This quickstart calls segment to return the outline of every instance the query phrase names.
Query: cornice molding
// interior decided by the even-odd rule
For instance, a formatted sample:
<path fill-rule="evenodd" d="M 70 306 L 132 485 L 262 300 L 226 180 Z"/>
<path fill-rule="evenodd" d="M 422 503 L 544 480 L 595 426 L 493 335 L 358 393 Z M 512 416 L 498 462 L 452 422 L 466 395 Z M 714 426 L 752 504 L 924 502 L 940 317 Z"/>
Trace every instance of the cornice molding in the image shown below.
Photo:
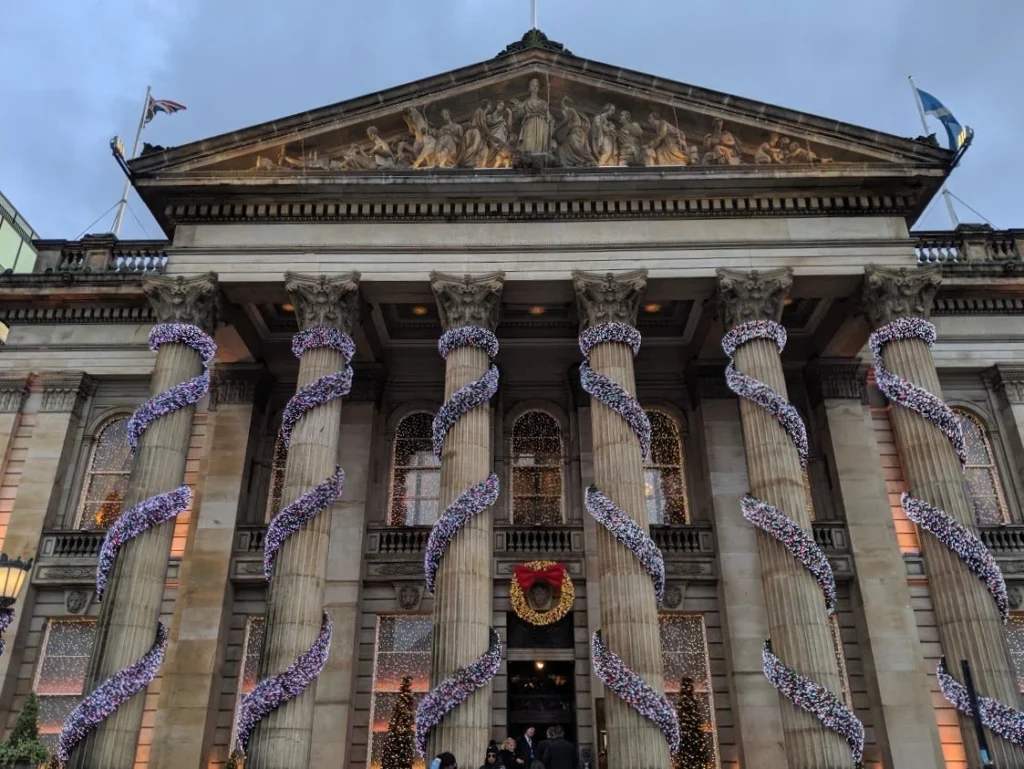
<path fill-rule="evenodd" d="M 78 417 L 85 399 L 95 393 L 97 384 L 96 380 L 83 372 L 74 372 L 70 373 L 36 375 L 31 384 L 31 389 L 42 393 L 39 413 L 62 413 L 69 412 Z"/>
<path fill-rule="evenodd" d="M 120 306 L 70 305 L 14 308 L 9 307 L 0 309 L 0 320 L 9 325 L 70 324 L 144 324 L 156 322 L 156 315 L 151 305 Z"/>
<path fill-rule="evenodd" d="M 985 377 L 996 393 L 1010 405 L 1024 405 L 1024 365 L 1013 365 L 997 364 L 985 372 Z"/>
<path fill-rule="evenodd" d="M 29 384 L 27 378 L 10 377 L 0 378 L 0 413 L 15 413 L 20 412 L 29 388 Z"/>

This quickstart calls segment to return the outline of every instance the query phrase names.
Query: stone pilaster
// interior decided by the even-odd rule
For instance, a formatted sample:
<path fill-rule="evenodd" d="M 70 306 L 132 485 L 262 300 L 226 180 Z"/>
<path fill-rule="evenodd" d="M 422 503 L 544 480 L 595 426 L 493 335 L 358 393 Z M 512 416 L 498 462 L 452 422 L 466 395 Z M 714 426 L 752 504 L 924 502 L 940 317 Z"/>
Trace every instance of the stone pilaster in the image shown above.
<path fill-rule="evenodd" d="M 323 610 L 330 527 L 336 505 L 316 516 L 285 540 L 276 558 L 268 598 L 266 633 L 260 671 L 260 679 L 284 672 L 303 653 L 309 650 L 320 632 Z M 282 501 L 286 506 L 332 475 L 338 463 L 341 440 L 342 400 L 335 398 L 310 410 L 293 428 L 282 485 Z M 247 769 L 276 769 L 309 766 L 316 687 L 315 682 L 298 696 L 275 710 L 256 726 L 250 746 Z M 359 275 L 355 273 L 336 277 L 286 274 L 286 285 L 301 330 L 322 326 L 333 327 L 350 336 L 360 318 Z M 342 354 L 334 349 L 319 347 L 306 350 L 299 362 L 297 388 L 301 389 L 327 375 L 343 370 L 346 365 Z"/>
<path fill-rule="evenodd" d="M 1018 489 L 1024 490 L 1024 365 L 999 363 L 986 372 L 986 378 L 996 395 L 996 403 L 1000 413 L 1000 421 L 1010 447 L 1007 458 L 1011 467 L 1011 476 L 1018 484 Z M 5 416 L 0 413 L 0 420 Z"/>
<path fill-rule="evenodd" d="M 774 650 L 783 663 L 839 696 L 840 681 L 823 595 L 813 576 L 775 539 L 759 530 L 756 537 L 761 566 L 770 635 Z M 751 495 L 776 507 L 807 531 L 812 527 L 806 507 L 802 472 L 796 447 L 773 415 L 750 401 L 741 398 L 739 402 Z M 763 273 L 718 270 L 718 302 L 726 330 L 742 322 L 757 320 L 779 321 L 792 281 L 792 272 L 787 268 Z M 851 760 L 846 740 L 788 701 L 781 702 L 782 728 L 791 769 L 836 769 L 850 766 Z M 735 350 L 736 369 L 766 385 L 784 398 L 787 392 L 781 357 L 773 341 L 755 338 Z"/>
<path fill-rule="evenodd" d="M 199 481 L 179 578 L 180 586 L 171 627 L 171 640 L 163 666 L 156 725 L 150 756 L 149 769 L 173 769 L 184 766 L 207 766 L 214 735 L 233 592 L 229 572 L 238 509 L 248 482 L 255 395 L 264 374 L 259 366 L 249 364 L 219 365 L 214 369 L 210 397 L 210 420 L 199 472 Z"/>
<path fill-rule="evenodd" d="M 634 554 L 615 539 L 604 527 L 598 526 L 597 540 L 602 638 L 610 649 L 659 693 L 665 691 L 657 606 L 649 575 Z M 593 435 L 593 483 L 647 532 L 643 461 L 636 435 L 622 417 L 594 398 L 591 402 L 591 424 Z M 608 732 L 608 766 L 618 769 L 650 769 L 669 766 L 668 748 L 660 729 L 607 689 L 605 696 L 606 727 Z M 607 322 L 619 322 L 634 326 L 647 275 L 645 270 L 618 276 L 576 272 L 572 274 L 582 329 Z M 636 392 L 633 352 L 622 343 L 601 343 L 590 350 L 589 363 L 594 372 L 612 379 L 635 398 Z"/>
<path fill-rule="evenodd" d="M 431 661 L 431 686 L 437 686 L 443 679 L 479 658 L 489 647 L 489 628 L 492 623 L 493 513 L 489 509 L 473 517 L 459 531 L 446 550 L 437 573 L 434 601 L 434 622 Z M 444 444 L 440 474 L 440 506 L 443 511 L 467 489 L 485 480 L 493 470 L 492 416 L 489 404 L 482 404 L 463 415 L 451 429 Z M 475 277 L 468 275 L 462 277 L 431 273 L 431 283 L 444 330 L 471 325 L 493 332 L 498 322 L 504 274 L 498 273 Z M 430 735 L 430 755 L 447 750 L 458 756 L 476 756 L 491 738 L 491 686 L 485 686 L 472 693 L 466 701 L 448 713 Z M 483 376 L 491 365 L 486 352 L 476 347 L 464 346 L 452 350 L 446 359 L 445 400 L 450 399 L 458 390 Z"/>
<path fill-rule="evenodd" d="M 697 428 L 700 434 L 697 444 L 703 447 L 710 485 L 719 573 L 718 591 L 722 617 L 730 700 L 741 766 L 755 766 L 759 769 L 789 769 L 782 731 L 780 699 L 762 671 L 762 649 L 765 638 L 770 634 L 762 572 L 757 553 L 757 531 L 743 519 L 739 502 L 749 488 L 739 410 L 735 397 L 724 385 L 720 365 L 712 370 L 702 368 L 691 369 L 692 390 L 698 395 Z"/>
<path fill-rule="evenodd" d="M 89 692 L 121 670 L 140 659 L 152 646 L 165 587 L 168 560 L 173 534 L 173 521 L 150 528 L 122 546 L 102 600 L 95 644 L 87 670 L 85 691 Z M 190 405 L 159 418 L 143 433 L 136 453 L 124 501 L 125 510 L 153 496 L 176 489 L 182 484 L 195 407 Z M 142 285 L 161 323 L 191 323 L 210 333 L 216 328 L 218 299 L 216 274 L 209 273 L 195 277 L 146 276 Z M 73 753 L 71 765 L 76 769 L 132 769 L 135 760 L 136 746 L 142 722 L 144 696 L 135 696 L 126 702 L 83 741 Z M 154 396 L 202 373 L 202 362 L 196 350 L 177 343 L 162 345 L 157 353 L 150 389 Z"/>
<path fill-rule="evenodd" d="M 959 661 L 966 658 L 970 662 L 977 692 L 1016 709 L 1023 706 L 998 609 L 983 584 L 956 555 L 926 532 L 921 541 L 942 648 L 953 671 L 959 671 Z M 893 403 L 892 416 L 900 448 L 900 455 L 910 493 L 941 509 L 971 530 L 975 529 L 972 508 L 966 494 L 963 469 L 946 436 L 918 414 Z M 870 266 L 865 269 L 864 308 L 874 329 L 901 317 L 927 318 L 941 279 L 940 268 L 894 270 Z M 890 342 L 883 350 L 884 365 L 892 372 L 942 398 L 939 379 L 930 348 L 919 339 Z M 995 766 L 1024 766 L 1024 750 L 996 736 L 988 740 Z M 978 750 L 972 721 L 961 716 L 960 724 L 969 766 L 977 767 Z"/>
<path fill-rule="evenodd" d="M 809 385 L 824 418 L 846 521 L 850 545 L 856 564 L 854 600 L 862 642 L 860 648 L 872 709 L 876 743 L 881 747 L 883 765 L 913 769 L 941 769 L 945 766 L 930 691 L 930 684 L 921 651 L 906 575 L 906 567 L 898 544 L 870 412 L 865 404 L 867 366 L 855 360 L 816 361 L 808 370 Z"/>
<path fill-rule="evenodd" d="M 20 422 L 21 412 L 28 390 L 28 384 L 25 377 L 5 377 L 0 380 L 0 478 L 5 473 L 8 454 L 8 449 Z"/>

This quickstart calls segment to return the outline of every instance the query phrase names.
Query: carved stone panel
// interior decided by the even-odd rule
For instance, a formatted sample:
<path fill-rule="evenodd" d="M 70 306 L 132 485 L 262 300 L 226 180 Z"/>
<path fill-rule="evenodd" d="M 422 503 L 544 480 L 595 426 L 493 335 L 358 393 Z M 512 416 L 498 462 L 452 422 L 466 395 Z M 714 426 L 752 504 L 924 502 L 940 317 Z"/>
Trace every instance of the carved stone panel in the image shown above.
<path fill-rule="evenodd" d="M 455 276 L 431 271 L 430 277 L 431 287 L 435 296 L 442 326 L 445 330 L 466 326 L 476 326 L 493 332 L 496 328 L 499 320 L 501 298 L 504 285 L 504 272 L 498 272 L 480 276 L 465 275 Z"/>
<path fill-rule="evenodd" d="M 143 279 L 142 287 L 155 311 L 159 323 L 182 323 L 196 325 L 208 334 L 212 334 L 217 325 L 221 299 L 218 288 L 217 273 L 210 272 L 205 274 L 188 278 L 181 276 L 146 275 Z"/>
<path fill-rule="evenodd" d="M 899 318 L 910 317 L 929 318 L 934 298 L 941 283 L 941 266 L 923 268 L 904 268 L 893 269 L 869 265 L 865 270 L 863 301 L 863 308 L 873 328 L 877 328 Z"/>
<path fill-rule="evenodd" d="M 15 413 L 20 411 L 28 390 L 27 381 L 23 378 L 2 378 L 0 381 L 0 413 Z"/>
<path fill-rule="evenodd" d="M 608 322 L 619 322 L 635 326 L 642 294 L 646 286 L 647 270 L 639 270 L 617 275 L 611 273 L 601 274 L 573 270 L 572 277 L 582 329 Z"/>
<path fill-rule="evenodd" d="M 85 399 L 96 391 L 96 382 L 93 378 L 83 373 L 69 373 L 58 375 L 46 375 L 36 379 L 33 386 L 41 391 L 41 400 L 39 410 L 46 413 L 70 412 L 78 416 Z"/>
<path fill-rule="evenodd" d="M 771 320 L 777 322 L 781 320 L 784 304 L 792 285 L 792 270 L 788 268 L 765 271 L 754 270 L 747 272 L 720 269 L 716 270 L 718 278 L 718 302 L 720 314 L 726 328 L 731 328 L 741 323 L 754 320 Z"/>

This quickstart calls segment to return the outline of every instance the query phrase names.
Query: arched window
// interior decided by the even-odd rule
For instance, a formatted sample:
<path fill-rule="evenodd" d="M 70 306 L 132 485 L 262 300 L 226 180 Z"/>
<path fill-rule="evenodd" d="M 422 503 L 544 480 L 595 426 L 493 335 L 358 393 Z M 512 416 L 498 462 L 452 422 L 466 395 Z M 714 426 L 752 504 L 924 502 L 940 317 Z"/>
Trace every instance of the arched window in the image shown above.
<path fill-rule="evenodd" d="M 523 413 L 514 422 L 512 428 L 511 464 L 512 468 L 512 523 L 526 525 L 557 525 L 562 523 L 562 490 L 563 484 L 562 435 L 560 426 L 554 417 L 544 411 L 532 410 Z"/>
<path fill-rule="evenodd" d="M 652 431 L 652 442 L 650 456 L 645 462 L 645 496 L 648 521 L 650 525 L 680 525 L 688 522 L 684 458 L 679 427 L 675 419 L 664 411 L 651 409 L 645 412 L 650 420 Z"/>
<path fill-rule="evenodd" d="M 274 444 L 274 449 L 270 472 L 270 483 L 265 514 L 265 522 L 269 522 L 280 510 L 284 502 L 282 498 L 284 474 L 287 457 L 287 449 L 278 437 Z"/>
<path fill-rule="evenodd" d="M 961 425 L 966 444 L 968 457 L 965 469 L 969 497 L 974 509 L 976 523 L 980 525 L 997 525 L 1009 522 L 1009 512 L 1003 493 L 1001 481 L 988 431 L 978 418 L 964 409 L 953 409 Z"/>
<path fill-rule="evenodd" d="M 79 527 L 87 529 L 107 529 L 121 514 L 132 462 L 127 435 L 128 418 L 122 417 L 107 422 L 97 434 L 84 479 L 79 511 Z"/>
<path fill-rule="evenodd" d="M 394 526 L 420 526 L 434 524 L 439 514 L 440 464 L 432 452 L 432 429 L 433 415 L 427 412 L 414 412 L 404 417 L 397 426 L 393 446 L 388 523 Z"/>

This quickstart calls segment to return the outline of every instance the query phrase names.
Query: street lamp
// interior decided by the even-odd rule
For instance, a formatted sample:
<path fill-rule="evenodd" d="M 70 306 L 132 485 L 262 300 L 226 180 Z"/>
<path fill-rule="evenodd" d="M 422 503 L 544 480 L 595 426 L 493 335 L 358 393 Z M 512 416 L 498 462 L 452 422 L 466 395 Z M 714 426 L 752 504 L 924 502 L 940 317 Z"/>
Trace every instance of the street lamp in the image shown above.
<path fill-rule="evenodd" d="M 25 563 L 19 558 L 11 559 L 5 554 L 0 553 L 0 636 L 5 632 L 13 621 L 15 614 L 13 607 L 16 602 L 32 564 L 32 558 Z M 5 651 L 5 645 L 0 637 L 0 656 Z"/>

